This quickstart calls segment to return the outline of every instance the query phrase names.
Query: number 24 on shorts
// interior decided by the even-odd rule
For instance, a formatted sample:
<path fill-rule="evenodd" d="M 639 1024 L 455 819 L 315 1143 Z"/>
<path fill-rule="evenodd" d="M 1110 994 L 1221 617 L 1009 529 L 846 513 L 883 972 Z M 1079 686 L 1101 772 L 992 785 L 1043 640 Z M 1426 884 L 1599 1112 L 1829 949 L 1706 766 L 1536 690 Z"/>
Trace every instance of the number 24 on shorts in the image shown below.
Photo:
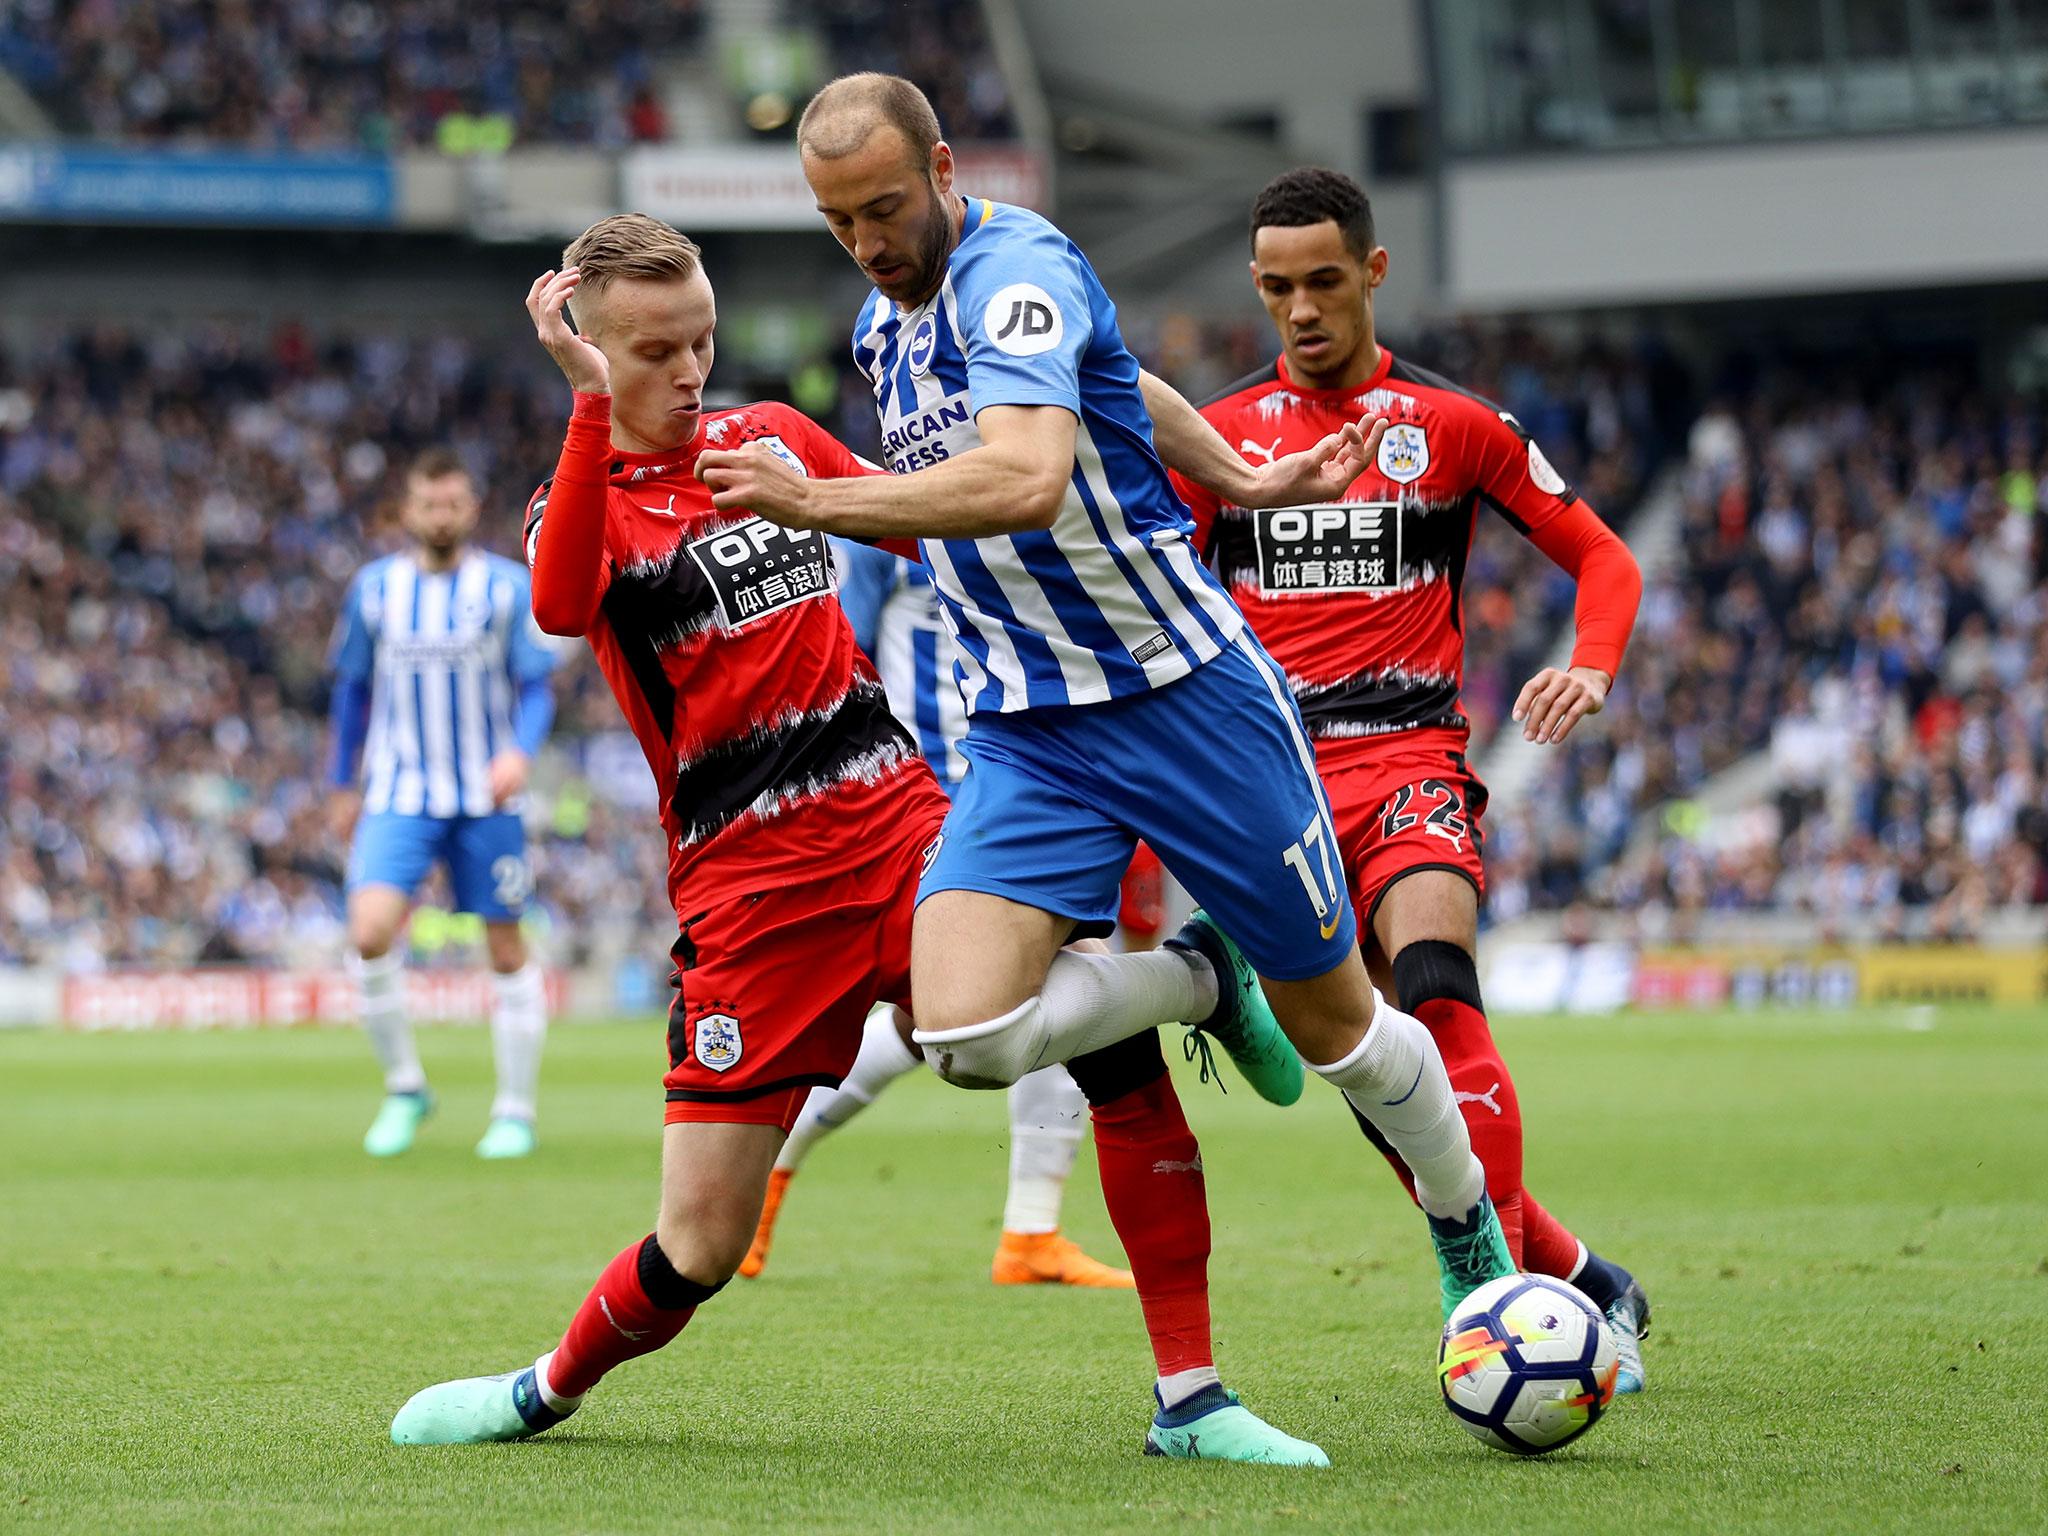
<path fill-rule="evenodd" d="M 1322 817 L 1318 814 L 1305 828 L 1301 838 L 1282 852 L 1282 861 L 1294 870 L 1307 893 L 1316 915 L 1323 938 L 1328 939 L 1335 933 L 1342 916 L 1342 898 L 1331 853 L 1333 837 L 1328 834 Z M 1307 851 L 1312 848 L 1319 854 L 1320 883 Z"/>

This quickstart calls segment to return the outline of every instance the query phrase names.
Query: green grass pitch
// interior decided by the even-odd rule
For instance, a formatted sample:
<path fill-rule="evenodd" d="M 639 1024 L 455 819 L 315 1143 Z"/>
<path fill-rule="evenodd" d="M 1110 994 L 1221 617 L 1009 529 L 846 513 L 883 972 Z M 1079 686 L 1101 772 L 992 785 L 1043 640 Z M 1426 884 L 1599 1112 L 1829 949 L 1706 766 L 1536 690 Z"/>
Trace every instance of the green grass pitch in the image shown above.
<path fill-rule="evenodd" d="M 481 1165 L 470 1153 L 488 1102 L 488 1040 L 480 1029 L 427 1032 L 422 1048 L 444 1103 L 412 1156 L 374 1167 L 356 1149 L 376 1096 L 367 1048 L 348 1031 L 119 1037 L 0 1033 L 0 1531 L 1161 1531 L 2015 1531 L 2048 1529 L 2048 1018 L 1961 1009 L 1507 1021 L 1499 1031 L 1524 1095 L 1530 1185 L 1567 1223 L 1644 1276 L 1657 1307 L 1649 1390 L 1563 1454 L 1526 1464 L 1488 1451 L 1456 1429 L 1435 1398 L 1433 1276 L 1421 1223 L 1321 1084 L 1292 1112 L 1180 1080 L 1209 1167 L 1220 1366 L 1251 1406 L 1332 1453 L 1330 1473 L 1166 1462 L 1139 1456 L 1151 1371 L 1132 1296 L 995 1288 L 986 1281 L 1004 1176 L 1004 1106 L 918 1076 L 818 1152 L 792 1187 L 773 1264 L 759 1282 L 735 1282 L 666 1353 L 622 1368 L 569 1426 L 529 1445 L 399 1451 L 386 1442 L 391 1412 L 434 1379 L 521 1366 L 549 1344 L 603 1261 L 648 1228 L 655 1184 L 661 1032 L 654 1022 L 558 1027 L 545 1071 L 541 1154 L 527 1165 Z M 1068 1228 L 1105 1258 L 1117 1253 L 1086 1158 L 1070 1194 Z"/>

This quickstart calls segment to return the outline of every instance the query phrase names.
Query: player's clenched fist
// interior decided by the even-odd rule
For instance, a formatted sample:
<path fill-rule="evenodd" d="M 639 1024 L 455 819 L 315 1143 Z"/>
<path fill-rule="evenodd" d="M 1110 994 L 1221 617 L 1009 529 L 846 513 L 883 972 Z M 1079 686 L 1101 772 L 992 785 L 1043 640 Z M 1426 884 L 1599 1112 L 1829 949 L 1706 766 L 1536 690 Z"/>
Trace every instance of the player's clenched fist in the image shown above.
<path fill-rule="evenodd" d="M 734 450 L 708 450 L 698 455 L 695 468 L 698 478 L 711 490 L 713 507 L 721 511 L 739 509 L 784 526 L 805 529 L 817 526 L 807 493 L 811 482 L 768 449 L 749 442 Z"/>
<path fill-rule="evenodd" d="M 1601 712 L 1612 679 L 1607 674 L 1591 667 L 1573 667 L 1566 671 L 1547 667 L 1524 685 L 1512 712 L 1512 718 L 1523 725 L 1524 739 L 1542 744 L 1561 742 L 1581 718 Z"/>
<path fill-rule="evenodd" d="M 526 299 L 526 309 L 534 322 L 539 340 L 560 367 L 576 392 L 591 394 L 610 393 L 609 365 L 601 351 L 571 328 L 564 311 L 580 280 L 579 270 L 573 267 L 557 272 L 551 269 L 533 281 Z"/>

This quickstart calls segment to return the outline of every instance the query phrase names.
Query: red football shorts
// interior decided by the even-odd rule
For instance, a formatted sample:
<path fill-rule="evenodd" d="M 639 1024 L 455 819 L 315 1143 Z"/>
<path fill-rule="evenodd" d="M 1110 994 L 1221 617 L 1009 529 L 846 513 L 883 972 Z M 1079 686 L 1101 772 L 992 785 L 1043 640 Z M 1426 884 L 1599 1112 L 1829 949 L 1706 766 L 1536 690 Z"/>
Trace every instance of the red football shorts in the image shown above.
<path fill-rule="evenodd" d="M 1427 869 L 1446 869 L 1467 879 L 1482 897 L 1485 889 L 1482 855 L 1486 788 L 1466 764 L 1463 733 L 1428 731 L 1318 743 L 1318 765 L 1327 791 L 1348 886 L 1364 940 L 1387 890 L 1404 875 Z"/>
<path fill-rule="evenodd" d="M 733 899 L 687 919 L 674 949 L 676 997 L 670 1010 L 665 1122 L 701 1121 L 792 1126 L 812 1086 L 837 1086 L 854 1062 L 866 1016 L 877 1001 L 910 1006 L 911 928 L 922 861 L 939 832 L 949 803 L 933 785 L 928 795 L 909 796 L 896 838 L 877 858 L 835 874 Z"/>
<path fill-rule="evenodd" d="M 1166 872 L 1157 854 L 1141 840 L 1121 881 L 1119 923 L 1129 936 L 1144 941 L 1157 940 L 1165 923 Z"/>

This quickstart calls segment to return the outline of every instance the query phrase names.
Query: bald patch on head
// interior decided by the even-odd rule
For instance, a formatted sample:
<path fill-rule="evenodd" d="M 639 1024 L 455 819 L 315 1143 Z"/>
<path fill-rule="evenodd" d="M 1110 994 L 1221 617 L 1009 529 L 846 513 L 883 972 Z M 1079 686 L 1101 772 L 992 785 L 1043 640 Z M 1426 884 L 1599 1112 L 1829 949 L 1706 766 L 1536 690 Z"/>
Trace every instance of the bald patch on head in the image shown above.
<path fill-rule="evenodd" d="M 798 124 L 797 139 L 801 153 L 828 161 L 841 159 L 864 148 L 878 129 L 891 128 L 903 139 L 907 163 L 921 167 L 928 163 L 932 149 L 941 139 L 938 121 L 928 99 L 916 85 L 902 77 L 865 71 L 828 82 L 808 104 Z"/>
<path fill-rule="evenodd" d="M 823 114 L 800 140 L 801 151 L 826 160 L 841 159 L 860 150 L 877 130 L 888 126 L 881 114 L 870 106 L 851 104 L 835 113 Z"/>

